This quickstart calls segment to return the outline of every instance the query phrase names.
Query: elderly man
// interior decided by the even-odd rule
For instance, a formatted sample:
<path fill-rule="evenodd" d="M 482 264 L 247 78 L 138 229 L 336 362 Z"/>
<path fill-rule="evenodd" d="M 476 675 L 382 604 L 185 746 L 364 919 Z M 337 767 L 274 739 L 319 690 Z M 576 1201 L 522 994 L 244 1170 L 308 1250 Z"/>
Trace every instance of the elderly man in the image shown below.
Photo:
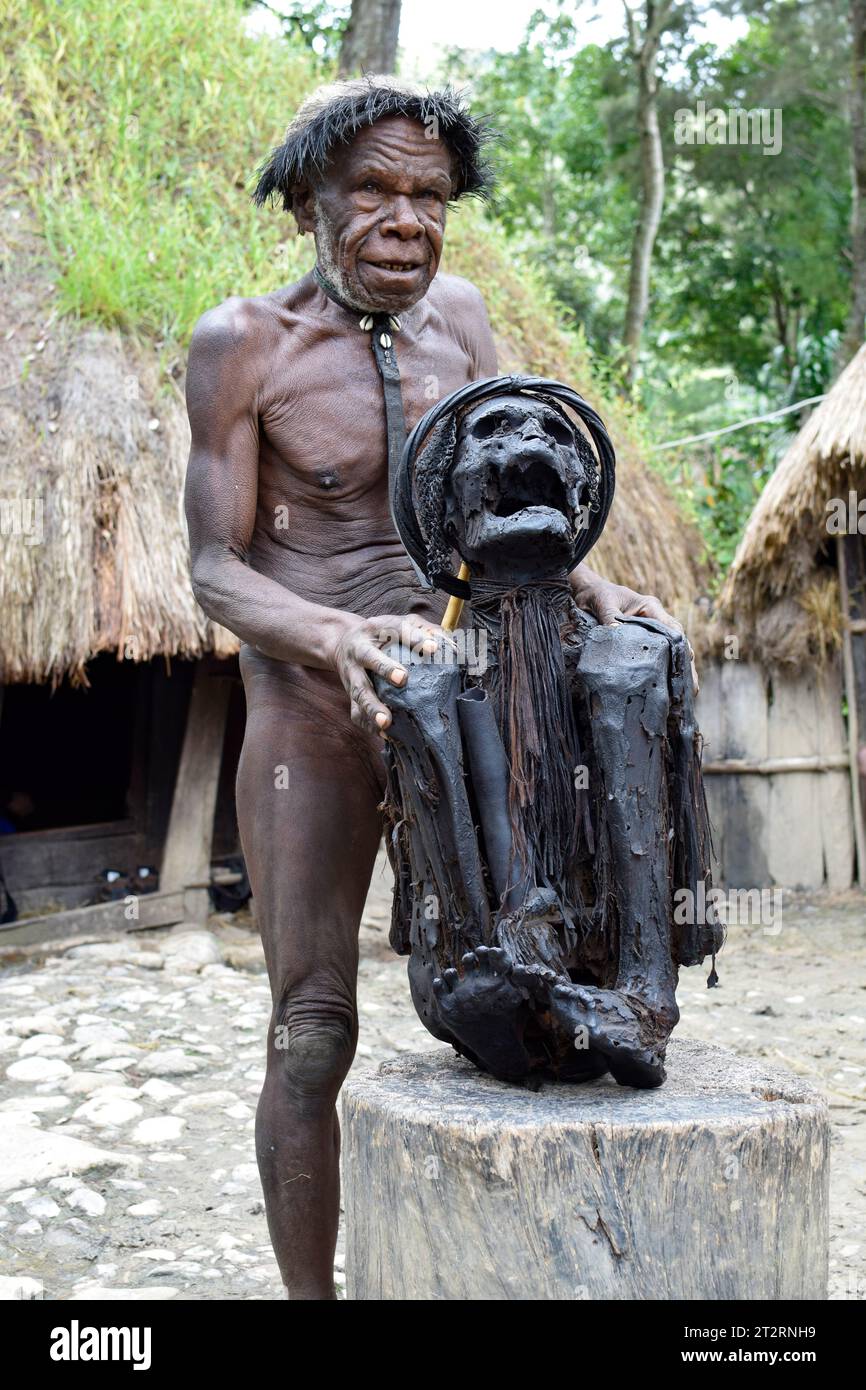
<path fill-rule="evenodd" d="M 392 718 L 370 682 L 374 672 L 401 686 L 408 677 L 380 648 L 401 624 L 409 643 L 438 641 L 442 605 L 419 582 L 396 534 L 389 509 L 383 380 L 371 349 L 372 316 L 391 316 L 406 425 L 411 428 L 433 401 L 476 378 L 496 375 L 495 347 L 479 290 L 460 278 L 438 273 L 449 203 L 488 190 L 484 129 L 449 91 L 423 94 L 392 78 L 370 78 L 324 88 L 307 100 L 261 172 L 255 199 L 277 196 L 316 243 L 317 269 L 289 286 L 250 300 L 234 297 L 202 315 L 190 347 L 187 394 L 192 440 L 186 495 L 195 594 L 205 612 L 239 636 L 248 716 L 236 796 L 241 833 L 274 997 L 265 1081 L 257 1113 L 256 1144 L 271 1237 L 290 1299 L 333 1299 L 333 1263 L 339 1208 L 337 1096 L 354 1054 L 357 1036 L 356 987 L 359 924 L 380 838 L 384 774 L 380 742 Z M 582 564 L 571 577 L 579 603 L 607 623 L 623 612 L 669 621 L 658 601 L 607 583 Z"/>

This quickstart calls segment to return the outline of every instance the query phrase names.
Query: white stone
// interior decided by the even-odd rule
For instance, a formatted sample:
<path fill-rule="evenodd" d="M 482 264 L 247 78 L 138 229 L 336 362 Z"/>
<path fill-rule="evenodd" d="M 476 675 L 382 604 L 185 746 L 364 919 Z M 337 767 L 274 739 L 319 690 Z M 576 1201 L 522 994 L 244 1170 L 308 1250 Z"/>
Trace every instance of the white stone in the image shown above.
<path fill-rule="evenodd" d="M 63 1083 L 63 1090 L 68 1095 L 88 1094 L 104 1088 L 113 1087 L 117 1084 L 115 1076 L 111 1073 L 91 1071 L 80 1071 L 71 1076 Z"/>
<path fill-rule="evenodd" d="M 145 1145 L 155 1145 L 173 1142 L 179 1138 L 185 1127 L 185 1122 L 181 1117 L 171 1116 L 157 1116 L 140 1121 L 133 1131 L 131 1137 L 133 1142 Z"/>
<path fill-rule="evenodd" d="M 25 1203 L 25 1209 L 30 1217 L 49 1219 L 59 1214 L 61 1209 L 53 1199 L 46 1195 L 40 1195 Z"/>
<path fill-rule="evenodd" d="M 10 1031 L 21 1037 L 25 1038 L 38 1034 L 51 1034 L 62 1035 L 65 1030 L 54 1014 L 46 1011 L 40 1013 L 25 1015 L 8 1020 L 6 1025 Z"/>
<path fill-rule="evenodd" d="M 186 1097 L 177 1103 L 173 1108 L 173 1114 L 181 1115 L 191 1112 L 203 1111 L 222 1107 L 233 1102 L 236 1098 L 233 1092 L 226 1090 L 200 1092 Z"/>
<path fill-rule="evenodd" d="M 42 1121 L 40 1115 L 30 1108 L 14 1111 L 0 1111 L 0 1129 L 10 1126 L 16 1126 L 25 1125 L 40 1128 Z"/>
<path fill-rule="evenodd" d="M 18 1048 L 18 1056 L 23 1057 L 34 1055 L 58 1055 L 65 1058 L 74 1049 L 72 1045 L 64 1044 L 62 1035 L 44 1033 L 33 1035 L 22 1040 Z"/>
<path fill-rule="evenodd" d="M 15 1300 L 22 1301 L 28 1301 L 39 1300 L 43 1298 L 43 1285 L 41 1280 L 24 1276 L 10 1276 L 0 1275 L 0 1300 L 7 1301 Z"/>
<path fill-rule="evenodd" d="M 92 1189 L 85 1187 L 79 1187 L 71 1192 L 67 1198 L 68 1204 L 75 1209 L 80 1210 L 89 1215 L 102 1215 L 106 1208 L 105 1198 L 99 1193 Z"/>
<path fill-rule="evenodd" d="M 197 930 L 169 937 L 160 943 L 161 952 L 166 961 L 166 968 L 172 972 L 179 968 L 185 971 L 199 972 L 206 967 L 222 964 L 222 954 L 218 938 L 210 932 Z"/>
<path fill-rule="evenodd" d="M 11 1080 L 35 1082 L 64 1079 L 72 1074 L 72 1068 L 64 1060 L 40 1056 L 19 1059 L 7 1068 L 6 1074 Z"/>
<path fill-rule="evenodd" d="M 79 1060 L 86 1064 L 130 1055 L 137 1049 L 127 1041 L 109 1038 L 104 1038 L 87 1044 L 79 1054 Z"/>
<path fill-rule="evenodd" d="M 258 1164 L 251 1162 L 236 1166 L 232 1171 L 232 1179 L 246 1183 L 259 1181 Z"/>
<path fill-rule="evenodd" d="M 132 1204 L 126 1208 L 128 1214 L 137 1217 L 147 1217 L 159 1215 L 162 1210 L 162 1205 L 157 1199 L 150 1199 L 139 1203 Z"/>
<path fill-rule="evenodd" d="M 140 1087 L 139 1094 L 143 1095 L 156 1102 L 161 1102 L 183 1093 L 182 1089 L 174 1084 L 156 1077 L 152 1077 Z"/>
<path fill-rule="evenodd" d="M 155 1051 L 142 1059 L 138 1066 L 138 1071 L 151 1076 L 165 1076 L 191 1074 L 199 1070 L 199 1066 L 197 1062 L 183 1053 L 180 1048 Z"/>
<path fill-rule="evenodd" d="M 70 1302 L 83 1300 L 100 1302 L 107 1301 L 163 1301 L 176 1297 L 179 1289 L 163 1285 L 154 1285 L 142 1288 L 113 1288 L 95 1284 L 88 1284 L 81 1287 L 68 1296 Z"/>
<path fill-rule="evenodd" d="M 56 1131 L 39 1129 L 23 1126 L 8 1126 L 0 1130 L 0 1192 L 13 1191 L 26 1181 L 34 1183 L 42 1182 L 61 1174 L 82 1173 L 96 1169 L 121 1168 L 136 1162 L 131 1156 L 103 1149 Z"/>
<path fill-rule="evenodd" d="M 106 1073 L 117 1073 L 128 1069 L 134 1066 L 138 1059 L 134 1056 L 129 1055 L 125 1056 L 115 1056 L 97 1064 L 97 1070 Z"/>
<path fill-rule="evenodd" d="M 115 941 L 80 945 L 65 952 L 67 960 L 81 960 L 112 964 L 117 963 L 137 963 L 140 952 L 138 945 L 126 939 Z"/>
<path fill-rule="evenodd" d="M 1 1109 L 8 1112 L 29 1111 L 37 1114 L 64 1109 L 69 1106 L 71 1102 L 67 1097 L 51 1094 L 46 1095 L 33 1095 L 12 1097 L 2 1103 Z"/>
<path fill-rule="evenodd" d="M 40 1222 L 36 1219 L 32 1219 L 16 1227 L 15 1236 L 25 1236 L 38 1235 L 42 1233 L 43 1228 Z"/>
<path fill-rule="evenodd" d="M 95 1023 L 81 1024 L 75 1028 L 73 1036 L 76 1042 L 85 1045 L 112 1039 L 116 1042 L 126 1040 L 129 1035 L 128 1029 L 124 1026 L 109 1020 L 101 1020 Z"/>
<path fill-rule="evenodd" d="M 241 1246 L 243 1242 L 237 1237 L 228 1232 L 222 1232 L 216 1241 L 216 1247 L 220 1250 L 224 1251 Z"/>
<path fill-rule="evenodd" d="M 136 1118 L 142 1114 L 143 1108 L 138 1102 L 98 1093 L 74 1112 L 76 1118 L 85 1120 L 98 1128 L 107 1128 L 121 1126 Z"/>
<path fill-rule="evenodd" d="M 36 1197 L 38 1190 L 34 1187 L 27 1187 L 13 1192 L 8 1195 L 6 1199 L 9 1204 L 13 1205 L 24 1204 Z"/>
<path fill-rule="evenodd" d="M 148 1249 L 134 1252 L 131 1257 L 133 1259 L 148 1261 L 170 1263 L 176 1261 L 177 1257 L 176 1252 L 169 1249 L 161 1248 L 150 1248 Z"/>

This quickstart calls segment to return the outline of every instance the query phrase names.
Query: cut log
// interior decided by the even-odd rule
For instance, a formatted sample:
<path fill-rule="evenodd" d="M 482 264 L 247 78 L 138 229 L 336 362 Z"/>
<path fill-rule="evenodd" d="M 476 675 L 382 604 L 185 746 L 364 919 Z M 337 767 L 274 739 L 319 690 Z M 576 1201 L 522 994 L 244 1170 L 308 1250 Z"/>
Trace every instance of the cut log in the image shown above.
<path fill-rule="evenodd" d="M 825 1101 L 798 1078 L 706 1043 L 674 1038 L 668 1050 L 668 1081 L 657 1091 L 635 1091 L 603 1079 L 584 1086 L 546 1086 L 536 1093 L 493 1080 L 445 1049 L 384 1064 L 376 1073 L 352 1073 L 342 1093 L 348 1297 L 363 1300 L 819 1300 L 827 1297 L 829 1129 Z"/>
<path fill-rule="evenodd" d="M 229 679 L 209 674 L 206 665 L 200 662 L 194 679 L 160 875 L 160 889 L 164 891 L 185 890 L 185 915 L 187 920 L 204 922 L 209 907 L 206 884 L 209 877 L 214 817 L 230 688 Z"/>

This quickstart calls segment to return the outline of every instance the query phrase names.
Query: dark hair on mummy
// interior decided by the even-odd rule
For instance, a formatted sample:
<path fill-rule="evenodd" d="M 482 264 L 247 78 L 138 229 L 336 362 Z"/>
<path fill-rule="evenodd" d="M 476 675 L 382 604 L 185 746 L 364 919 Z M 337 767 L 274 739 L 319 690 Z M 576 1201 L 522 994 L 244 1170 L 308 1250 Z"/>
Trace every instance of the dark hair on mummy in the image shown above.
<path fill-rule="evenodd" d="M 455 165 L 453 201 L 467 195 L 488 198 L 493 188 L 493 175 L 487 152 L 495 135 L 487 117 L 472 117 L 461 93 L 449 87 L 434 91 L 423 90 L 392 76 L 370 75 L 361 78 L 340 81 L 317 88 L 303 103 L 287 129 L 283 143 L 274 150 L 257 171 L 257 181 L 252 197 L 258 206 L 281 198 L 284 211 L 293 211 L 293 196 L 299 185 L 310 185 L 320 180 L 335 149 L 350 143 L 359 130 L 389 116 L 401 116 L 416 120 L 433 130 L 452 152 Z"/>

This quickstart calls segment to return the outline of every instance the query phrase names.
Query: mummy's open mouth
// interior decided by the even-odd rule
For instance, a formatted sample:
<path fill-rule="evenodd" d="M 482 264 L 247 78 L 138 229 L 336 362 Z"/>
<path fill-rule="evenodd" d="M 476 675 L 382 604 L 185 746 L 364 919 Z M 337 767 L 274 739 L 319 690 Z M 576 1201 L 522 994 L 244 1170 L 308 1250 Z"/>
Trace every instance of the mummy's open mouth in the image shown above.
<path fill-rule="evenodd" d="M 500 494 L 491 509 L 495 516 L 503 518 L 511 517 L 528 508 L 542 507 L 557 511 L 570 521 L 572 513 L 565 484 L 555 469 L 547 463 L 537 460 L 524 467 L 515 464 L 507 467 L 493 480 L 493 487 Z"/>

